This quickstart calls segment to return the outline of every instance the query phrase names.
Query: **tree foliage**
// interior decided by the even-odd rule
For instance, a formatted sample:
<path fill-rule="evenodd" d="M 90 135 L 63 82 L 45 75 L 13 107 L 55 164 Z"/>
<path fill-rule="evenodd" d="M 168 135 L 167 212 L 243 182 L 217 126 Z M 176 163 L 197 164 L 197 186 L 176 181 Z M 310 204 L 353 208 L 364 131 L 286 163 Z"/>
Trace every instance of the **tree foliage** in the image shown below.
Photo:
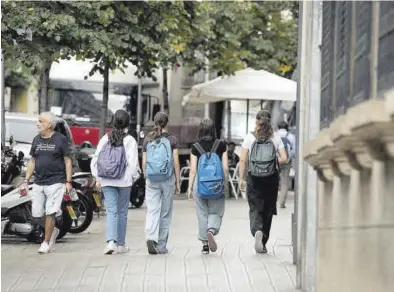
<path fill-rule="evenodd" d="M 186 65 L 195 72 L 206 68 L 208 59 L 210 70 L 226 75 L 230 74 L 247 66 L 257 69 L 264 69 L 285 76 L 290 76 L 296 65 L 297 41 L 297 25 L 298 9 L 297 2 L 285 1 L 274 2 L 270 1 L 237 1 L 233 2 L 211 1 L 38 1 L 2 1 L 2 46 L 6 59 L 18 60 L 21 64 L 35 72 L 48 74 L 51 62 L 75 56 L 77 60 L 93 59 L 91 75 L 98 71 L 105 76 L 108 70 L 125 68 L 128 61 L 137 67 L 136 75 L 154 77 L 155 70 L 162 68 L 166 69 L 175 64 Z M 284 17 L 284 11 L 289 12 L 290 17 Z M 41 98 L 45 95 L 45 90 L 41 90 Z M 46 86 L 44 81 L 41 86 Z"/>

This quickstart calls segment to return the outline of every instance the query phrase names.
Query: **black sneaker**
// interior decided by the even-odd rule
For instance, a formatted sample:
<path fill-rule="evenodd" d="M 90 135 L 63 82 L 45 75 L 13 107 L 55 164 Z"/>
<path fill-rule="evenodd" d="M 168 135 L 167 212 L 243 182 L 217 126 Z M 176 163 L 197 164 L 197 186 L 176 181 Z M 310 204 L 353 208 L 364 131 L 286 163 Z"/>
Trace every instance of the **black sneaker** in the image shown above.
<path fill-rule="evenodd" d="M 209 254 L 209 248 L 208 244 L 204 244 L 202 248 L 202 254 Z"/>
<path fill-rule="evenodd" d="M 158 251 L 156 246 L 156 242 L 155 242 L 152 240 L 148 240 L 147 243 L 148 250 L 149 254 L 153 254 L 154 255 L 158 254 Z"/>

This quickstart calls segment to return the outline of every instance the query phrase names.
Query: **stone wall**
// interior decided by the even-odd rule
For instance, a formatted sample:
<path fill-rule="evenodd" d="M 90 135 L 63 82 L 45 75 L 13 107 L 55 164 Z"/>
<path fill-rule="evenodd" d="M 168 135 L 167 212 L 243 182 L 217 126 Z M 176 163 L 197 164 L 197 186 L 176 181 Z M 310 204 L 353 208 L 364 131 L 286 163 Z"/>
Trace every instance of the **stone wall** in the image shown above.
<path fill-rule="evenodd" d="M 384 99 L 375 99 L 366 101 L 348 110 L 346 114 L 337 118 L 329 127 L 322 130 L 314 140 L 307 142 L 304 146 L 304 159 L 315 168 L 319 178 L 317 240 L 317 273 L 316 286 L 318 292 L 346 291 L 369 292 L 379 292 L 394 291 L 394 251 L 393 247 L 394 237 L 394 91 L 386 94 Z"/>
<path fill-rule="evenodd" d="M 300 163 L 298 168 L 297 249 L 298 285 L 306 292 L 379 292 L 394 291 L 394 101 L 394 2 L 364 1 L 323 2 L 321 9 L 318 2 L 303 1 L 301 19 L 300 78 L 299 83 L 300 91 L 297 112 L 299 116 Z M 320 130 L 312 125 L 319 122 L 320 115 Z M 319 66 L 307 64 L 312 57 L 311 63 Z M 317 106 L 321 109 L 315 114 Z M 314 30 L 321 25 L 319 31 Z M 313 80 L 317 75 L 319 80 Z"/>

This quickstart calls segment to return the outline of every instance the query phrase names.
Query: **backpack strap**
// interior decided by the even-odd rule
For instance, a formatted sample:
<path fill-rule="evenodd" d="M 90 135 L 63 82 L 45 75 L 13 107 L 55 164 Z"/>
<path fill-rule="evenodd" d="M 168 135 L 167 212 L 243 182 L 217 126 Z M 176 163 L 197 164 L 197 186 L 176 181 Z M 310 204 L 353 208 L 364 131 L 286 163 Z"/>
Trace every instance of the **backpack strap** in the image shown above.
<path fill-rule="evenodd" d="M 211 152 L 212 153 L 216 153 L 217 150 L 220 143 L 220 140 L 218 139 L 216 139 L 212 147 Z"/>
<path fill-rule="evenodd" d="M 194 146 L 200 154 L 202 156 L 204 153 L 205 155 L 205 151 L 201 145 L 197 142 L 193 144 Z"/>

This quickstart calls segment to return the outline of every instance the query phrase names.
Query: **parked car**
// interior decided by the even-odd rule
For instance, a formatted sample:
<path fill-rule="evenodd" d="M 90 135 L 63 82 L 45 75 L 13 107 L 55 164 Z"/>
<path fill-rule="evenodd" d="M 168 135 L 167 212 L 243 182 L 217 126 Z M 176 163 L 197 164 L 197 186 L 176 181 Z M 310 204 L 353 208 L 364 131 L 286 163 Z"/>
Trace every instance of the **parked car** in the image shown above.
<path fill-rule="evenodd" d="M 30 158 L 30 150 L 34 137 L 38 134 L 36 125 L 38 120 L 38 116 L 18 113 L 6 113 L 5 118 L 5 123 L 6 145 L 9 144 L 9 139 L 12 135 L 14 142 L 13 149 L 16 153 L 23 152 L 25 165 L 26 167 L 27 162 Z M 79 163 L 80 159 L 83 154 L 75 144 L 69 127 L 66 121 L 58 117 L 57 122 L 55 127 L 55 131 L 59 132 L 65 136 L 68 140 L 71 153 L 71 157 L 73 162 L 73 172 L 80 171 Z M 22 171 L 22 177 L 24 177 L 24 171 Z"/>

